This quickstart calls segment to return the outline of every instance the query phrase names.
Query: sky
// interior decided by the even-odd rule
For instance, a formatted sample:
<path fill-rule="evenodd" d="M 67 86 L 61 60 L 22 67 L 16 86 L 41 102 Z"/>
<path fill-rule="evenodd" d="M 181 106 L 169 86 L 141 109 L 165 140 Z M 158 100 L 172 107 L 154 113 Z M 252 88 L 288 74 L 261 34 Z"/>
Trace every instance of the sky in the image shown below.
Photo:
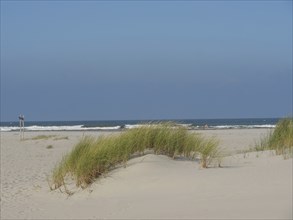
<path fill-rule="evenodd" d="M 185 119 L 283 117 L 292 115 L 292 1 L 118 1 L 1 1 L 1 121 L 17 121 L 20 113 L 24 114 L 28 121 L 74 120 Z"/>

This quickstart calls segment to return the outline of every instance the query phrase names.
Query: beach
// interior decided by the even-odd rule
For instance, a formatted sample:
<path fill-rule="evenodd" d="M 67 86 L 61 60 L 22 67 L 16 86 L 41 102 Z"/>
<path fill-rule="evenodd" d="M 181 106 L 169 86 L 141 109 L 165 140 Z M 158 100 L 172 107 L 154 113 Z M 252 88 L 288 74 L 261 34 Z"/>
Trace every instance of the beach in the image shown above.
<path fill-rule="evenodd" d="M 120 167 L 100 178 L 86 189 L 75 189 L 74 186 L 69 186 L 76 192 L 71 196 L 57 190 L 51 191 L 48 183 L 52 171 L 65 154 L 69 152 L 84 135 L 96 136 L 112 134 L 111 132 L 101 131 L 33 131 L 25 133 L 25 139 L 21 141 L 18 132 L 1 132 L 1 219 L 257 219 L 292 219 L 292 158 L 286 160 L 281 156 L 276 156 L 272 151 L 260 152 L 246 152 L 262 137 L 268 133 L 271 129 L 220 129 L 216 130 L 209 130 L 189 131 L 200 133 L 204 136 L 210 137 L 215 136 L 220 140 L 220 147 L 226 155 L 221 162 L 221 167 L 212 167 L 203 170 L 198 162 L 182 159 L 173 159 L 163 155 L 147 154 L 141 157 L 134 158 L 128 161 L 126 168 Z"/>

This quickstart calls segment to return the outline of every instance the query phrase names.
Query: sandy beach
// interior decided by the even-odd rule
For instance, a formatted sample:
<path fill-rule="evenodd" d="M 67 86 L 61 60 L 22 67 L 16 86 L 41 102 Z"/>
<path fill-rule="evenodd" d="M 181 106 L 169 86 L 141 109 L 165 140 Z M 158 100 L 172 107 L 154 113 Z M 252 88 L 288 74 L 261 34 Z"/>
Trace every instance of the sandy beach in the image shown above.
<path fill-rule="evenodd" d="M 258 139 L 267 133 L 270 129 L 229 129 L 225 130 L 203 130 L 197 131 L 205 136 L 216 136 L 220 141 L 220 146 L 227 155 L 221 163 L 222 168 L 214 168 L 202 169 L 198 163 L 194 161 L 180 159 L 174 160 L 165 156 L 150 154 L 130 160 L 126 168 L 118 168 L 112 171 L 105 177 L 99 179 L 87 189 L 77 189 L 74 195 L 70 196 L 57 190 L 51 192 L 47 180 L 52 170 L 65 154 L 70 151 L 83 135 L 99 136 L 110 132 L 80 132 L 76 131 L 44 132 L 25 132 L 25 140 L 20 141 L 18 132 L 1 132 L 1 219 L 144 219 L 285 219 L 292 219 L 292 159 L 285 159 L 270 152 L 262 152 L 240 153 L 253 146 Z M 34 138 L 41 135 L 52 135 L 47 139 L 40 139 Z"/>

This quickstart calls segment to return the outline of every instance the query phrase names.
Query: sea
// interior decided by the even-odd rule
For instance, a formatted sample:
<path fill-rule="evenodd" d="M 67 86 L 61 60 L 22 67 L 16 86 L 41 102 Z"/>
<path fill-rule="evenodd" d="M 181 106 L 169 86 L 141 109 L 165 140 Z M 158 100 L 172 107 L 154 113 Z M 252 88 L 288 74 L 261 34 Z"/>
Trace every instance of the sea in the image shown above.
<path fill-rule="evenodd" d="M 147 123 L 168 122 L 170 121 L 179 125 L 181 125 L 191 130 L 212 129 L 241 129 L 264 128 L 274 128 L 280 118 L 244 118 L 240 119 L 185 119 L 155 120 L 97 120 L 75 121 L 25 121 L 25 125 L 24 130 L 27 131 L 119 131 L 123 130 L 130 129 L 140 126 Z M 16 121 L 12 122 L 0 122 L 1 132 L 6 132 L 19 131 L 19 122 Z"/>

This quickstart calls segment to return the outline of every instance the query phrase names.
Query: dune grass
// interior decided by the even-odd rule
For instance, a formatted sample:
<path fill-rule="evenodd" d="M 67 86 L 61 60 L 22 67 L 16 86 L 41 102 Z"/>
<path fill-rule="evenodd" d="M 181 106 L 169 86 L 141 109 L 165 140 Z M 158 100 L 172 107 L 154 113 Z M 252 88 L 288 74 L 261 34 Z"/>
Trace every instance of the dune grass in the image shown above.
<path fill-rule="evenodd" d="M 197 133 L 189 133 L 186 128 L 170 123 L 157 123 L 155 124 L 149 124 L 128 130 L 120 134 L 114 134 L 97 138 L 89 137 L 83 137 L 80 141 L 68 155 L 64 156 L 61 162 L 57 165 L 53 171 L 52 185 L 51 189 L 56 189 L 62 186 L 66 187 L 66 177 L 70 177 L 74 179 L 77 187 L 83 188 L 92 183 L 95 179 L 111 170 L 119 165 L 126 165 L 127 161 L 132 157 L 144 154 L 146 150 L 151 150 L 156 154 L 162 154 L 174 158 L 177 156 L 183 156 L 192 159 L 196 157 L 200 158 L 202 167 L 207 168 L 213 159 L 217 158 L 219 155 L 218 142 L 215 138 L 205 139 Z"/>
<path fill-rule="evenodd" d="M 56 137 L 56 135 L 38 135 L 32 138 L 30 139 L 33 140 L 46 140 Z"/>
<path fill-rule="evenodd" d="M 60 137 L 56 135 L 38 135 L 34 137 L 33 137 L 30 139 L 27 140 L 46 140 L 50 139 L 57 140 L 67 140 L 69 139 L 68 136 L 60 136 Z"/>
<path fill-rule="evenodd" d="M 284 158 L 292 157 L 293 147 L 293 118 L 283 118 L 285 119 L 281 119 L 277 124 L 276 127 L 273 132 L 268 133 L 267 135 L 260 139 L 260 141 L 256 144 L 255 149 L 255 150 L 259 151 L 268 150 L 274 150 L 278 156 L 283 154 Z"/>
<path fill-rule="evenodd" d="M 59 137 L 55 137 L 54 140 L 69 140 L 68 136 L 61 136 Z"/>

